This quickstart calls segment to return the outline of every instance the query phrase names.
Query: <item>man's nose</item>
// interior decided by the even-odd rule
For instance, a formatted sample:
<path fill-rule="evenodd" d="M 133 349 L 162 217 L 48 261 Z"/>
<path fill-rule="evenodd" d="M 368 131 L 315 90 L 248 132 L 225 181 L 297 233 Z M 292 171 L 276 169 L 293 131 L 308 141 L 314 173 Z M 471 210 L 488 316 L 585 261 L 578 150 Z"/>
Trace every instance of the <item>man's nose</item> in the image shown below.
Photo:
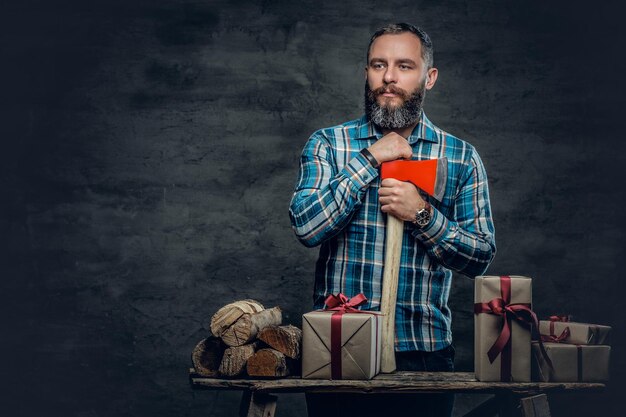
<path fill-rule="evenodd" d="M 397 81 L 397 73 L 395 69 L 391 66 L 388 66 L 384 74 L 384 82 L 388 84 L 391 83 L 396 83 Z"/>

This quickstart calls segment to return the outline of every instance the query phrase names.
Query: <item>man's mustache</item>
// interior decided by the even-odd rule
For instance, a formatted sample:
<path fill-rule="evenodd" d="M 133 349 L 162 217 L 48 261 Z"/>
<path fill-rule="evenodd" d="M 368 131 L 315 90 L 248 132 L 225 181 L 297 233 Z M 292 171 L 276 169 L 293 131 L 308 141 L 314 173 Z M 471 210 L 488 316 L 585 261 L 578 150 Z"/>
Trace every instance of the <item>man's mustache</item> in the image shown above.
<path fill-rule="evenodd" d="M 378 88 L 372 91 L 375 96 L 377 96 L 381 95 L 385 93 L 392 93 L 402 97 L 402 98 L 407 99 L 409 96 L 408 92 L 392 85 L 387 85 Z"/>

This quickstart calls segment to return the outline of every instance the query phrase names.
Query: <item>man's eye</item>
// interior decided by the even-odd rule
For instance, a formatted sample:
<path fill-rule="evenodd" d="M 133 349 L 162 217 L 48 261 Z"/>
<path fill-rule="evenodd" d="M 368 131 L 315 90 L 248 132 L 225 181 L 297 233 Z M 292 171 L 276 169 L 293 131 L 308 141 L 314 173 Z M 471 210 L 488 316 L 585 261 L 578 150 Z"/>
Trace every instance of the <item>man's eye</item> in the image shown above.
<path fill-rule="evenodd" d="M 373 68 L 377 69 L 381 69 L 384 68 L 384 64 L 380 63 L 376 64 L 373 64 Z"/>
<path fill-rule="evenodd" d="M 400 69 L 407 70 L 411 69 L 411 67 L 407 65 L 400 65 Z"/>

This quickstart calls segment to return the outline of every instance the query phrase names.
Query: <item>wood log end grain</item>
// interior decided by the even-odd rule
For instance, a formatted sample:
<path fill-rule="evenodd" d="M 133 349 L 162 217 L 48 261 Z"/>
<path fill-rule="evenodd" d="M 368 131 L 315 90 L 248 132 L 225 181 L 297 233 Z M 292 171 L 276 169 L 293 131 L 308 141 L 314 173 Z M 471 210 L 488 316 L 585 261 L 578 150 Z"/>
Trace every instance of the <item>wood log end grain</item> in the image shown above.
<path fill-rule="evenodd" d="M 219 369 L 219 374 L 226 377 L 233 377 L 238 376 L 244 373 L 248 359 L 253 356 L 258 346 L 257 342 L 245 345 L 232 347 L 225 349 Z"/>
<path fill-rule="evenodd" d="M 264 348 L 266 349 L 261 349 L 248 359 L 247 366 L 247 372 L 249 376 L 260 377 L 284 377 L 290 375 L 290 369 L 289 369 L 286 356 L 282 353 L 272 348 Z"/>
<path fill-rule="evenodd" d="M 226 305 L 219 309 L 212 317 L 210 323 L 210 330 L 214 336 L 221 337 L 222 333 L 238 320 L 243 315 L 256 313 L 264 310 L 263 305 L 255 300 L 247 299 L 234 302 Z"/>
<path fill-rule="evenodd" d="M 258 338 L 272 348 L 284 354 L 291 359 L 299 359 L 300 357 L 302 336 L 302 330 L 295 326 L 291 325 L 284 326 L 269 326 L 265 328 L 258 334 Z"/>
<path fill-rule="evenodd" d="M 228 329 L 224 330 L 221 336 L 224 343 L 230 346 L 240 346 L 248 343 L 252 341 L 256 338 L 259 331 L 269 326 L 277 326 L 281 324 L 282 320 L 282 313 L 280 307 L 274 307 L 252 314 L 244 314 L 232 325 Z"/>
<path fill-rule="evenodd" d="M 196 373 L 201 376 L 208 377 L 213 377 L 218 376 L 218 372 L 223 356 L 224 351 L 226 347 L 219 338 L 212 336 L 199 342 L 192 351 L 192 362 Z"/>

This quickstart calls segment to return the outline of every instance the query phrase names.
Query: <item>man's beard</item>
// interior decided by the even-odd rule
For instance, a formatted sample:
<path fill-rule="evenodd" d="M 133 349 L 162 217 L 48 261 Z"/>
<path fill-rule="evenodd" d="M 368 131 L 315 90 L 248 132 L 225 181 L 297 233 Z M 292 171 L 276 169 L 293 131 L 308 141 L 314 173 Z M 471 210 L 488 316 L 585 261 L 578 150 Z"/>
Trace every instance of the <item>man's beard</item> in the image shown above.
<path fill-rule="evenodd" d="M 365 112 L 371 121 L 382 128 L 389 129 L 401 129 L 416 124 L 420 117 L 425 93 L 425 80 L 413 93 L 409 93 L 392 85 L 387 85 L 374 90 L 370 89 L 367 79 L 365 85 Z M 380 105 L 377 100 L 377 97 L 386 92 L 391 92 L 398 95 L 404 102 L 396 107 L 389 105 Z"/>

